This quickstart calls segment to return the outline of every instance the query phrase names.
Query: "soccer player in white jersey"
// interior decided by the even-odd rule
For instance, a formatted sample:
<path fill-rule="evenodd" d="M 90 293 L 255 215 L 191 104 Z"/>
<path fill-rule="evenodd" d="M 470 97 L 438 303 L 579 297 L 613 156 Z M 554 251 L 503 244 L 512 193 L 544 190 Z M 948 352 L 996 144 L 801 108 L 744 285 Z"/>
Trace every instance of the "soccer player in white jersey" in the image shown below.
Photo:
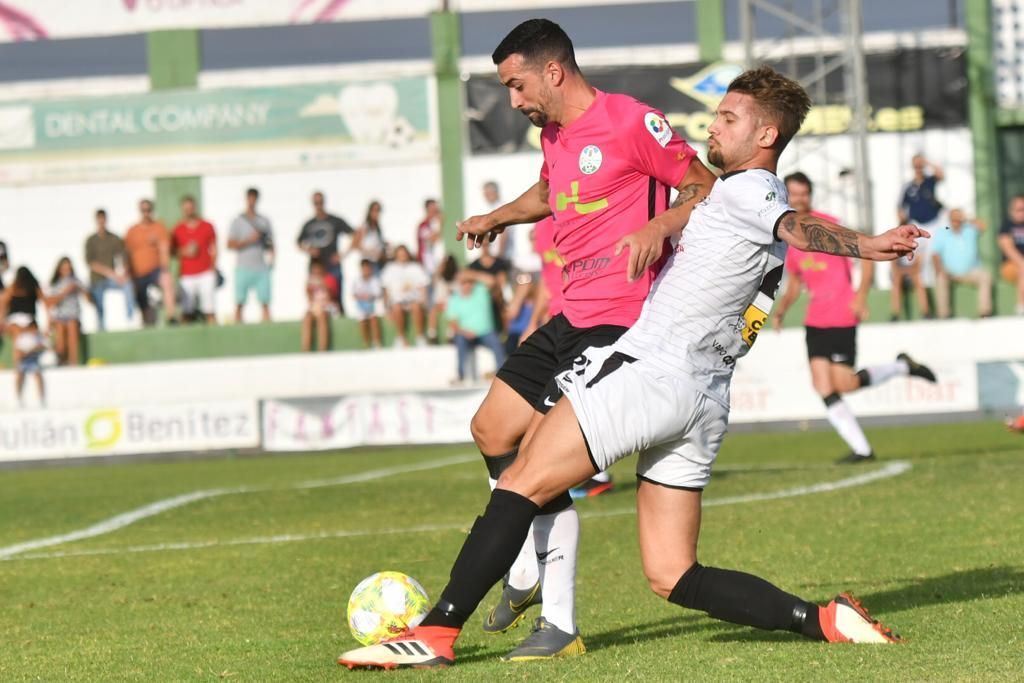
<path fill-rule="evenodd" d="M 642 561 L 650 586 L 657 594 L 682 607 L 704 611 L 713 618 L 769 630 L 789 630 L 816 640 L 835 642 L 890 643 L 899 639 L 874 619 L 850 596 L 842 593 L 824 607 L 809 603 L 754 575 L 700 565 L 696 554 L 701 515 L 701 496 L 727 427 L 732 370 L 765 325 L 781 274 L 786 246 L 875 260 L 890 260 L 914 253 L 918 239 L 929 235 L 915 226 L 901 226 L 878 236 L 867 236 L 789 207 L 784 183 L 774 174 L 779 155 L 798 130 L 811 104 L 800 85 L 763 66 L 740 75 L 731 83 L 709 130 L 709 160 L 725 172 L 691 216 L 676 251 L 655 282 L 637 322 L 612 346 L 585 350 L 574 367 L 557 376 L 563 395 L 520 449 L 518 458 L 502 475 L 482 517 L 478 517 L 452 569 L 451 580 L 422 624 L 394 640 L 344 653 L 338 662 L 351 668 L 441 667 L 455 663 L 454 643 L 470 614 L 513 562 L 539 507 L 581 480 L 635 452 L 639 452 L 637 510 Z"/>

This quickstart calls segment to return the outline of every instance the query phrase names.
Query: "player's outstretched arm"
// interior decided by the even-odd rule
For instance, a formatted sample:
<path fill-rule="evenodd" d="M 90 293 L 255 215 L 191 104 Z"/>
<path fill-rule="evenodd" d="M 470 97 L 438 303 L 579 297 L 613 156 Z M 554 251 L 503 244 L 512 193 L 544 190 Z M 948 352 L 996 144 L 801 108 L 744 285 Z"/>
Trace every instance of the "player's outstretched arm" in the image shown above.
<path fill-rule="evenodd" d="M 686 173 L 677 187 L 678 194 L 671 207 L 653 219 L 641 229 L 622 238 L 618 243 L 614 252 L 616 256 L 629 247 L 629 265 L 627 271 L 628 280 L 633 281 L 650 266 L 658 261 L 661 256 L 665 239 L 679 234 L 688 222 L 693 209 L 709 194 L 716 178 L 698 158 L 692 158 Z"/>
<path fill-rule="evenodd" d="M 902 225 L 879 235 L 871 236 L 849 229 L 805 212 L 794 212 L 783 215 L 779 222 L 776 236 L 788 244 L 807 251 L 813 251 L 876 261 L 888 261 L 913 254 L 917 246 L 917 238 L 928 238 L 930 234 L 914 225 Z"/>
<path fill-rule="evenodd" d="M 548 201 L 549 185 L 543 178 L 514 200 L 495 209 L 488 214 L 473 216 L 456 224 L 456 239 L 461 240 L 466 237 L 467 248 L 481 247 L 488 242 L 493 242 L 508 226 L 525 223 L 534 223 L 552 214 Z"/>

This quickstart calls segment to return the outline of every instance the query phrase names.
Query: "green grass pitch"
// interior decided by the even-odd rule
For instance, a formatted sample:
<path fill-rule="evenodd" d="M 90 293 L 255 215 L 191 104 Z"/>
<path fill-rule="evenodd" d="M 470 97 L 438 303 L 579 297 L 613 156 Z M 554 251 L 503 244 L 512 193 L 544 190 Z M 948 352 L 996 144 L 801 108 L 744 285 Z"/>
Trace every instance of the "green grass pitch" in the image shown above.
<path fill-rule="evenodd" d="M 361 578 L 381 569 L 409 572 L 436 597 L 467 529 L 487 498 L 484 470 L 469 446 L 360 450 L 343 453 L 107 464 L 0 472 L 0 548 L 81 529 L 156 501 L 199 490 L 248 488 L 206 497 L 98 536 L 29 550 L 0 562 L 0 681 L 196 681 L 222 678 L 241 681 L 456 680 L 676 681 L 681 680 L 1020 680 L 1024 675 L 1024 441 L 993 422 L 873 429 L 870 434 L 882 461 L 862 469 L 831 465 L 842 449 L 831 432 L 739 434 L 728 437 L 705 501 L 795 489 L 881 469 L 895 459 L 913 466 L 902 474 L 851 488 L 769 500 L 715 505 L 706 509 L 699 555 L 705 564 L 749 570 L 809 599 L 825 601 L 842 589 L 853 591 L 877 615 L 909 639 L 898 647 L 835 646 L 724 624 L 670 605 L 649 592 L 639 568 L 633 514 L 632 459 L 615 468 L 616 493 L 580 503 L 583 535 L 579 565 L 578 618 L 589 654 L 561 661 L 508 664 L 497 659 L 528 633 L 524 625 L 507 635 L 485 636 L 480 629 L 481 610 L 465 628 L 456 666 L 443 672 L 349 672 L 333 663 L 339 653 L 354 646 L 343 615 L 348 593 Z M 296 489 L 297 482 L 340 479 L 331 484 Z M 436 468 L 436 461 L 460 455 L 464 461 Z"/>

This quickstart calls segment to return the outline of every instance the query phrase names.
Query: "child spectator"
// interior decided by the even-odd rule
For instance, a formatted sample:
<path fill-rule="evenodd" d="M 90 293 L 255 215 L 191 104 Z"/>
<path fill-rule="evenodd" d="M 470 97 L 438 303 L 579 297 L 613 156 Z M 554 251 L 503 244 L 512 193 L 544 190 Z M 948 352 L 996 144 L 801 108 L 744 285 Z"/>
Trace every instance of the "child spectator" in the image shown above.
<path fill-rule="evenodd" d="M 47 349 L 36 322 L 33 320 L 15 336 L 14 348 L 16 359 L 16 389 L 19 406 L 24 407 L 23 392 L 26 375 L 35 374 L 40 406 L 46 407 L 45 388 L 40 361 L 40 356 Z"/>
<path fill-rule="evenodd" d="M 368 347 L 377 348 L 381 347 L 381 334 L 378 307 L 383 298 L 383 289 L 380 279 L 376 273 L 374 262 L 369 259 L 364 258 L 361 262 L 360 276 L 353 285 L 353 292 L 356 302 L 356 312 L 364 345 Z"/>
<path fill-rule="evenodd" d="M 301 334 L 302 352 L 308 352 L 312 350 L 311 346 L 314 323 L 317 328 L 317 349 L 322 352 L 327 350 L 330 337 L 330 316 L 339 312 L 337 301 L 339 286 L 338 282 L 332 274 L 328 273 L 324 264 L 315 260 L 310 264 L 309 275 L 306 285 L 306 291 L 309 308 L 303 319 Z"/>
<path fill-rule="evenodd" d="M 461 383 L 469 379 L 478 380 L 472 355 L 476 346 L 483 344 L 494 353 L 496 367 L 500 368 L 505 359 L 505 352 L 496 331 L 490 288 L 493 278 L 487 274 L 466 270 L 458 275 L 456 287 L 449 294 L 446 311 L 450 330 L 450 335 L 456 345 L 458 378 Z"/>
<path fill-rule="evenodd" d="M 413 260 L 407 247 L 400 245 L 395 249 L 395 260 L 387 264 L 382 272 L 381 278 L 384 289 L 385 303 L 396 329 L 396 345 L 403 346 L 407 345 L 406 313 L 412 320 L 417 346 L 425 346 L 424 329 L 424 309 L 427 298 L 426 288 L 430 283 L 430 279 L 420 263 Z"/>
<path fill-rule="evenodd" d="M 54 342 L 54 349 L 60 364 L 78 366 L 80 361 L 80 335 L 81 295 L 87 291 L 84 285 L 76 276 L 70 259 L 65 255 L 59 261 L 51 279 L 49 294 L 47 299 Z"/>

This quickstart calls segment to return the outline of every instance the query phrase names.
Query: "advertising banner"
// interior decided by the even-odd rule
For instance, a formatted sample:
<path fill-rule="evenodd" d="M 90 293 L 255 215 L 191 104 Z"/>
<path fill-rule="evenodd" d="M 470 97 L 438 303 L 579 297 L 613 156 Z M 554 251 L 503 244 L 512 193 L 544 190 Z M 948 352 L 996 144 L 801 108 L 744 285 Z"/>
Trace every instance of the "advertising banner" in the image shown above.
<path fill-rule="evenodd" d="M 258 404 L 255 400 L 205 402 L 81 410 L 28 411 L 0 414 L 0 461 L 10 461 L 124 454 L 166 453 L 234 448 L 254 448 L 259 446 Z"/>
<path fill-rule="evenodd" d="M 0 0 L 0 42 L 53 39 L 135 33 L 172 29 L 230 28 L 271 25 L 304 24 L 414 16 L 422 16 L 441 7 L 439 0 Z"/>
<path fill-rule="evenodd" d="M 0 182 L 11 181 L 98 179 L 121 176 L 201 174 L 207 172 L 333 166 L 379 160 L 431 158 L 436 149 L 429 80 L 417 77 L 363 82 L 335 82 L 267 88 L 247 88 L 168 92 L 0 105 Z"/>
<path fill-rule="evenodd" d="M 956 127 L 966 125 L 966 68 L 962 48 L 932 48 L 868 54 L 866 60 L 869 74 L 868 97 L 871 108 L 868 128 L 872 132 L 906 132 L 932 127 Z M 588 81 L 603 91 L 627 94 L 664 112 L 670 124 L 686 139 L 701 142 L 706 140 L 713 113 L 727 86 L 743 70 L 739 65 L 727 63 L 667 66 L 635 66 L 586 70 Z M 491 73 L 472 77 L 467 84 L 471 147 L 474 154 L 486 154 L 539 148 L 539 131 L 523 115 L 509 107 L 508 92 Z M 806 135 L 832 135 L 849 132 L 853 112 L 845 102 L 843 80 L 840 73 L 834 73 L 825 79 L 824 96 L 816 90 L 810 92 L 814 105 L 800 133 Z M 797 73 L 809 73 L 813 68 L 813 57 L 797 58 Z M 774 65 L 785 70 L 789 63 Z"/>
<path fill-rule="evenodd" d="M 267 400 L 263 402 L 263 448 L 268 451 L 296 451 L 346 448 L 356 446 L 471 442 L 470 420 L 484 398 L 485 389 L 444 391 L 287 400 Z"/>

